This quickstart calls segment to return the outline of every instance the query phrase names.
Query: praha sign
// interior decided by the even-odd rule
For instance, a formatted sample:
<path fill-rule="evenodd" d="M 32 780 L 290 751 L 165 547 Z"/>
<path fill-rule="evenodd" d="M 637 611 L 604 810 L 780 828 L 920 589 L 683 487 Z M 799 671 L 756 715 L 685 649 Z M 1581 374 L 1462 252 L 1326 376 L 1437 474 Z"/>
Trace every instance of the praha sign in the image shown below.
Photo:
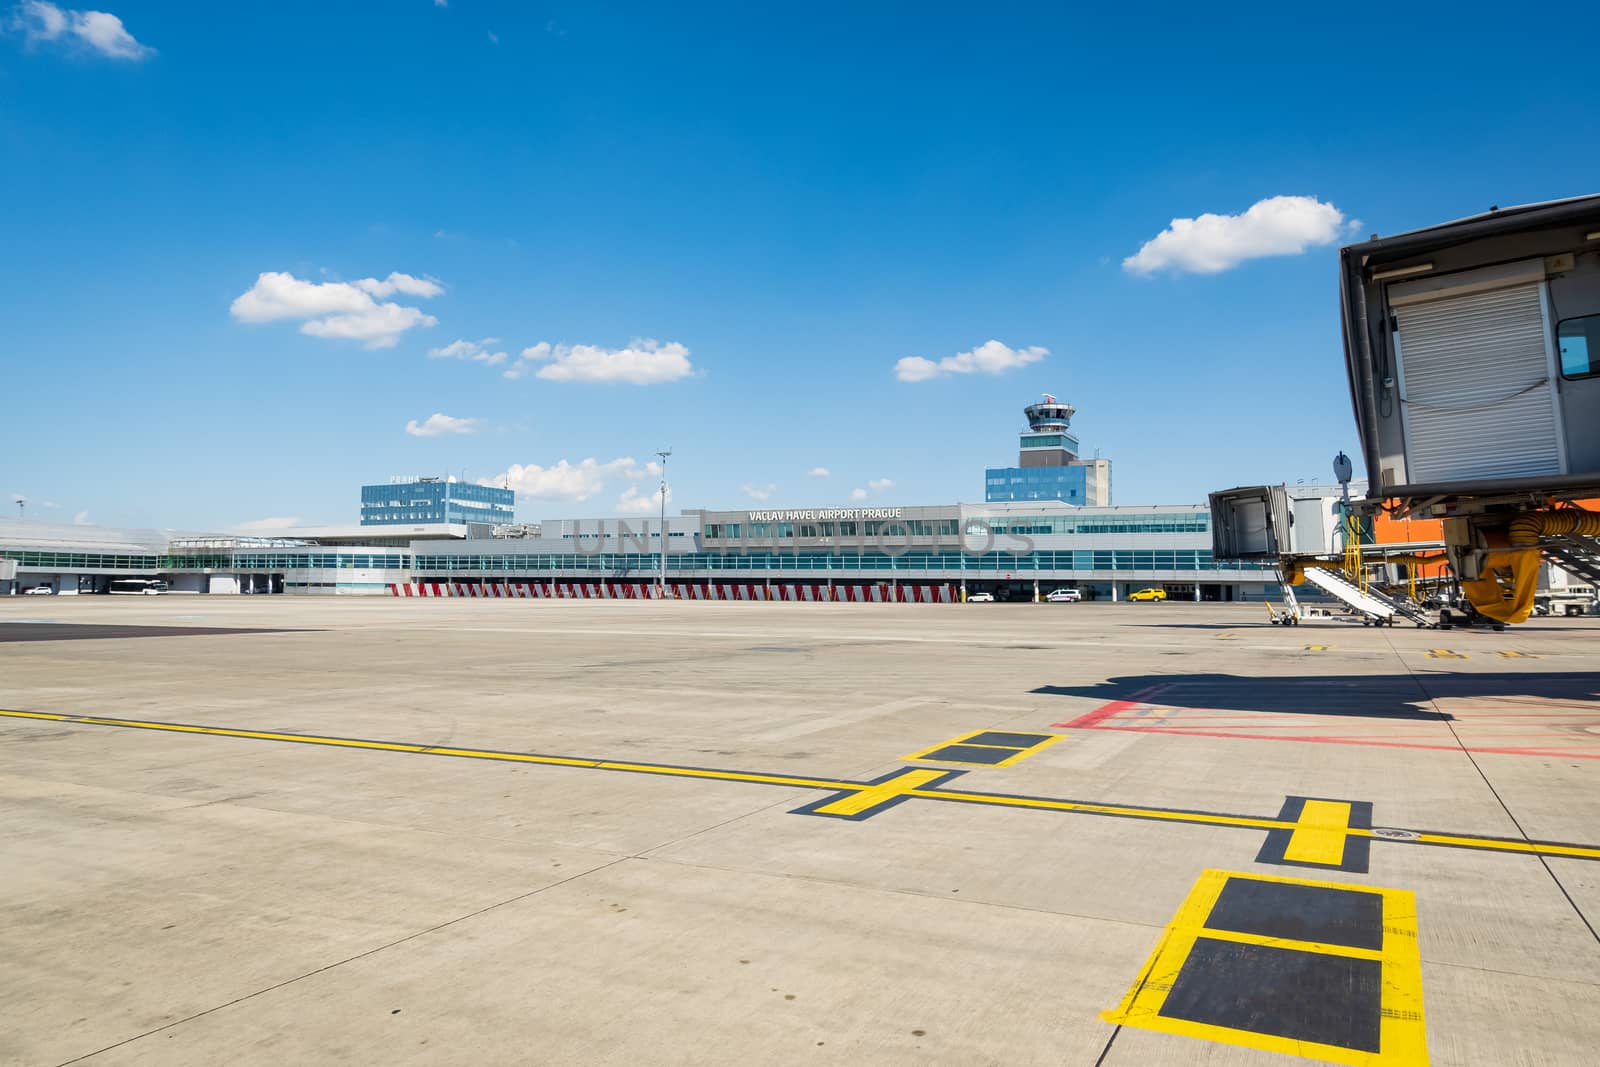
<path fill-rule="evenodd" d="M 837 509 L 783 510 L 751 511 L 746 513 L 748 522 L 781 522 L 874 519 L 901 519 L 904 508 L 842 508 Z"/>

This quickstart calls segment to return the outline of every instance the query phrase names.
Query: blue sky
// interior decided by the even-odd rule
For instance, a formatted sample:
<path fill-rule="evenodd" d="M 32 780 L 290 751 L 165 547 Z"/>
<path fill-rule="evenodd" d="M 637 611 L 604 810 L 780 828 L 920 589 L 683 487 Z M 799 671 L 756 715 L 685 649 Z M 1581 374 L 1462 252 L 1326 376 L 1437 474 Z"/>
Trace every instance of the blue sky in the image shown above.
<path fill-rule="evenodd" d="M 1012 462 L 1023 405 L 1047 390 L 1078 405 L 1078 436 L 1113 461 L 1117 504 L 1188 502 L 1233 484 L 1325 477 L 1336 450 L 1356 451 L 1338 335 L 1336 247 L 1352 233 L 1394 233 L 1506 204 L 1594 192 L 1600 182 L 1600 109 L 1582 48 L 1600 23 L 1592 5 L 1549 5 L 1525 25 L 1468 10 L 1387 9 L 1370 25 L 1357 12 L 1142 7 L 1082 14 L 1003 6 L 532 5 L 423 0 L 211 6 L 108 0 L 110 11 L 0 1 L 0 282 L 6 411 L 0 422 L 0 491 L 28 497 L 30 518 L 214 529 L 355 520 L 359 484 L 411 472 L 513 479 L 526 520 L 649 506 L 651 452 L 671 446 L 672 508 L 977 502 L 986 466 Z"/>

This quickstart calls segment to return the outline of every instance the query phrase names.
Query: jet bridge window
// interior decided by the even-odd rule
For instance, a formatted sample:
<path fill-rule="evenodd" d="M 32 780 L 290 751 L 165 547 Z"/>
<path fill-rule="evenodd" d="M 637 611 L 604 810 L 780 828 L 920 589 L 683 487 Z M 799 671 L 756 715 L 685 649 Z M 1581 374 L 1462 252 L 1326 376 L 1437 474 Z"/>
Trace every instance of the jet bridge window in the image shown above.
<path fill-rule="evenodd" d="M 1600 314 L 1561 321 L 1557 327 L 1562 376 L 1570 379 L 1600 376 Z"/>

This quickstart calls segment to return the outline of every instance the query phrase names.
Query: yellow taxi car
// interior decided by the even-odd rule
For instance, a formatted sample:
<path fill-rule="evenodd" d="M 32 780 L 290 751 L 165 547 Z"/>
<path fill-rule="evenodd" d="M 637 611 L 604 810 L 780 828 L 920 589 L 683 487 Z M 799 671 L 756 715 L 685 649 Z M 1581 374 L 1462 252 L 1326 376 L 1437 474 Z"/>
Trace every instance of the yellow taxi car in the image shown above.
<path fill-rule="evenodd" d="M 1165 601 L 1168 593 L 1162 588 L 1148 587 L 1129 594 L 1129 601 Z"/>

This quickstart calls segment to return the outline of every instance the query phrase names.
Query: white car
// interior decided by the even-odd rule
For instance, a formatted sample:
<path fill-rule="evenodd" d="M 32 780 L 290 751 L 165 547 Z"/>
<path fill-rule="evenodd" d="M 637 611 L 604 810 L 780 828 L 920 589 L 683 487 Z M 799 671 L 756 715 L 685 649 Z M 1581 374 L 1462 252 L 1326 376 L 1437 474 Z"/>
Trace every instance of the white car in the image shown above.
<path fill-rule="evenodd" d="M 1045 597 L 1047 603 L 1070 603 L 1082 601 L 1082 594 L 1079 589 L 1071 588 L 1064 588 L 1051 591 Z"/>
<path fill-rule="evenodd" d="M 53 595 L 53 589 L 49 586 L 42 585 L 29 588 L 23 591 L 24 595 Z"/>
<path fill-rule="evenodd" d="M 966 599 L 968 603 L 991 603 L 995 602 L 995 598 L 992 593 L 984 592 L 975 592 L 968 595 Z"/>

